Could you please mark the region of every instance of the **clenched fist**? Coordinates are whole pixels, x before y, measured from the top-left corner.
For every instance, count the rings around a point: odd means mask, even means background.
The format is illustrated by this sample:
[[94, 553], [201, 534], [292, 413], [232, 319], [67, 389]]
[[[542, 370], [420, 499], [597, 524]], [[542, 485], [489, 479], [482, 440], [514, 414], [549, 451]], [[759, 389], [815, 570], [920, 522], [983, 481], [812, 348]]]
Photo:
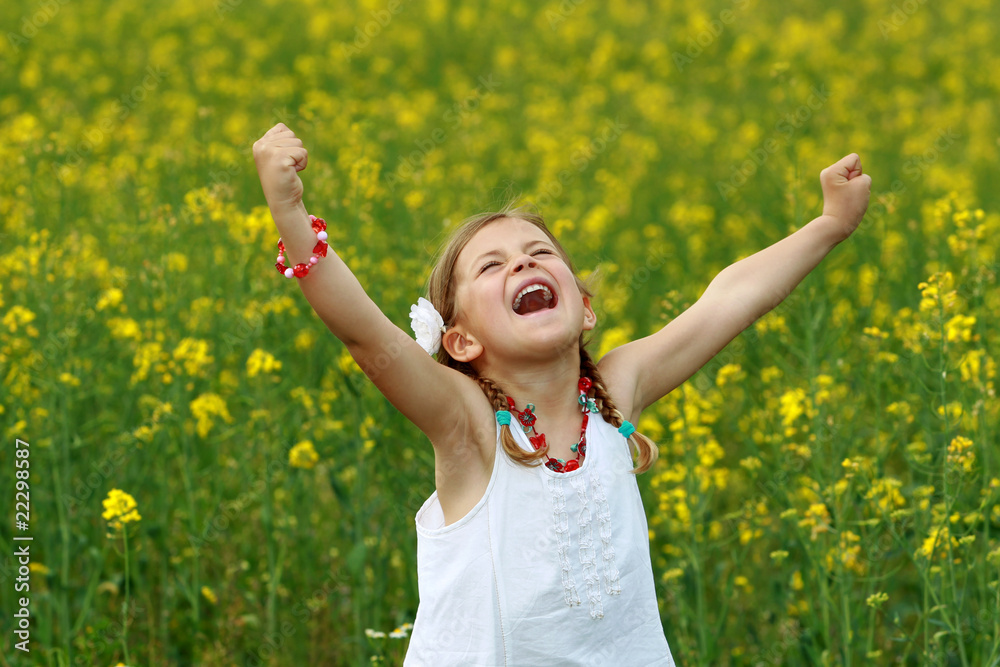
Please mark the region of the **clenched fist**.
[[853, 152], [820, 172], [820, 178], [824, 199], [823, 215], [834, 218], [841, 224], [837, 227], [842, 230], [843, 240], [850, 236], [860, 223], [867, 209], [870, 195], [871, 177], [863, 173], [859, 156]]
[[253, 155], [265, 197], [272, 212], [292, 209], [302, 201], [303, 185], [297, 173], [307, 166], [308, 155], [302, 141], [283, 123], [278, 123], [253, 144]]

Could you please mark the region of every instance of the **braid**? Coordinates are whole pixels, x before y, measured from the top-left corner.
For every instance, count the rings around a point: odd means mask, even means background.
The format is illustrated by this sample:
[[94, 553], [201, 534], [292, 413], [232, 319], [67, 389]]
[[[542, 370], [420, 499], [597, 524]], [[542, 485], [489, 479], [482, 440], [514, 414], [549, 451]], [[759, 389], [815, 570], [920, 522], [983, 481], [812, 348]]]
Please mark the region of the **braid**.
[[[509, 425], [501, 425], [501, 441], [504, 449], [510, 458], [519, 463], [526, 465], [537, 465], [548, 459], [548, 444], [533, 452], [527, 452], [518, 445], [511, 432]], [[505, 410], [510, 410], [506, 394], [498, 384], [489, 378], [479, 376], [474, 373], [468, 375], [477, 382], [493, 406], [494, 411]]]
[[[598, 368], [585, 348], [580, 345], [580, 366], [581, 376], [589, 377], [593, 382], [592, 389], [603, 419], [617, 428], [621, 426], [625, 419], [606, 390]], [[548, 444], [537, 450], [529, 452], [519, 446], [513, 436], [509, 425], [501, 425], [501, 442], [505, 451], [512, 460], [521, 464], [531, 466], [540, 464], [548, 458]], [[638, 455], [638, 461], [635, 468], [631, 472], [637, 474], [647, 471], [658, 458], [658, 447], [648, 437], [636, 431], [627, 439], [630, 446], [635, 448]], [[495, 411], [510, 410], [506, 392], [492, 379], [478, 375], [469, 366], [459, 369], [478, 383]]]
[[[580, 362], [581, 374], [590, 378], [593, 382], [592, 388], [603, 418], [617, 428], [621, 426], [625, 419], [608, 394], [597, 366], [583, 345], [580, 345]], [[646, 436], [636, 431], [627, 439], [629, 444], [634, 446], [638, 455], [637, 467], [630, 472], [637, 474], [647, 471], [658, 458], [658, 447]]]

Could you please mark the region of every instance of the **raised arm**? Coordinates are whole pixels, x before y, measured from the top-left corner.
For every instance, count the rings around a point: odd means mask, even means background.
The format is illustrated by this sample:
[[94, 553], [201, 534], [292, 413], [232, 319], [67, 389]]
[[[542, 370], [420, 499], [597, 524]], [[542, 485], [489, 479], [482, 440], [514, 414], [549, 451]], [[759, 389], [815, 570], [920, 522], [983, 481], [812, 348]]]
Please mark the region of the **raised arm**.
[[[456, 441], [478, 432], [468, 424], [456, 424], [456, 419], [482, 420], [487, 424], [493, 415], [485, 396], [473, 380], [436, 362], [412, 337], [391, 322], [368, 296], [355, 276], [332, 248], [302, 279], [293, 278], [313, 308], [332, 333], [344, 343], [359, 366], [392, 404], [428, 436], [436, 449], [465, 443]], [[253, 145], [253, 153], [266, 199], [285, 247], [286, 267], [309, 259], [317, 240], [302, 200], [303, 187], [297, 173], [307, 165], [307, 152], [302, 143], [284, 124], [278, 123]]]
[[751, 324], [783, 301], [810, 271], [814, 269], [831, 250], [855, 230], [867, 209], [871, 180], [867, 174], [863, 176], [859, 156], [851, 154], [821, 172], [820, 178], [824, 196], [823, 214], [784, 239], [726, 268], [714, 278], [698, 301], [656, 333], [616, 348], [599, 361], [602, 374], [632, 407], [631, 416], [636, 419], [643, 410], [684, 382]]

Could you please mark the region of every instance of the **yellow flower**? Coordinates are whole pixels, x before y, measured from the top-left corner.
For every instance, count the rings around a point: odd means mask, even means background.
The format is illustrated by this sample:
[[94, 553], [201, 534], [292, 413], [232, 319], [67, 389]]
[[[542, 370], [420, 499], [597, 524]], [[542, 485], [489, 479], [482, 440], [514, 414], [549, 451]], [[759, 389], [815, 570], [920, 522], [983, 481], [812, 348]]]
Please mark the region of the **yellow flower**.
[[889, 364], [895, 364], [899, 360], [899, 356], [895, 353], [884, 351], [878, 351], [875, 356], [875, 362], [885, 362]]
[[859, 543], [861, 537], [849, 530], [840, 531], [839, 540], [839, 548], [834, 548], [829, 551], [826, 556], [826, 564], [828, 569], [832, 571], [835, 566], [835, 557], [839, 557], [840, 562], [848, 569], [860, 575], [864, 575], [866, 571], [865, 563], [861, 558], [861, 547]]
[[572, 231], [575, 227], [573, 220], [565, 218], [558, 218], [552, 225], [552, 230], [554, 235], [558, 238], [566, 231]]
[[251, 354], [246, 363], [247, 375], [250, 379], [261, 373], [270, 373], [278, 371], [282, 369], [282, 363], [276, 359], [269, 353], [257, 347]]
[[972, 441], [962, 436], [956, 436], [948, 446], [947, 461], [949, 465], [959, 468], [964, 472], [971, 472], [975, 461], [975, 454]]
[[200, 374], [214, 361], [214, 357], [208, 355], [209, 343], [204, 340], [189, 338], [183, 338], [174, 350], [173, 355], [173, 361], [183, 363], [185, 372], [190, 376], [194, 377]]
[[137, 322], [130, 318], [116, 318], [108, 319], [107, 324], [111, 332], [112, 337], [119, 340], [124, 340], [131, 339], [138, 342], [142, 340], [142, 332]]
[[901, 482], [897, 479], [889, 477], [874, 480], [871, 487], [864, 498], [869, 499], [877, 498], [877, 506], [883, 512], [900, 507], [905, 506], [905, 499], [898, 490], [901, 486]]
[[183, 273], [187, 271], [188, 267], [188, 261], [187, 256], [181, 253], [171, 252], [166, 255], [167, 265], [167, 270], [170, 271]]
[[296, 350], [301, 351], [309, 351], [314, 347], [317, 340], [317, 336], [314, 331], [303, 329], [295, 336], [294, 343]]
[[958, 419], [963, 415], [964, 409], [962, 404], [957, 401], [953, 401], [944, 406], [939, 405], [936, 409], [937, 414], [943, 417], [946, 416], [946, 410], [948, 419]]
[[[35, 313], [28, 309], [18, 305], [13, 305], [4, 316], [2, 322], [5, 327], [12, 333], [16, 333], [19, 326], [24, 326], [36, 319]], [[29, 336], [34, 337], [38, 335], [37, 331], [34, 327], [28, 326], [26, 328]]]
[[951, 272], [937, 272], [930, 276], [927, 281], [918, 284], [922, 297], [919, 308], [923, 312], [937, 310], [939, 307], [945, 311], [952, 309], [955, 305], [958, 293], [954, 290], [954, 279]]
[[118, 489], [112, 489], [103, 503], [105, 510], [102, 516], [108, 523], [109, 527], [117, 531], [122, 529], [124, 523], [140, 521], [141, 517], [136, 508], [136, 502], [132, 496]]
[[765, 333], [769, 331], [774, 331], [780, 333], [789, 333], [784, 315], [779, 315], [774, 311], [770, 311], [755, 322], [754, 327], [760, 333]]
[[831, 518], [825, 504], [821, 503], [812, 503], [805, 514], [805, 518], [799, 521], [799, 527], [811, 527], [811, 539], [815, 541], [819, 532], [830, 532], [830, 522]]
[[873, 594], [866, 599], [866, 604], [874, 609], [880, 608], [888, 599], [888, 595], [883, 592]]
[[[147, 425], [142, 425], [133, 430], [132, 434], [139, 443], [144, 443], [148, 444], [151, 443], [158, 429], [153, 428]], [[141, 448], [141, 444], [136, 445]]]
[[192, 413], [197, 420], [197, 432], [202, 438], [206, 437], [214, 424], [213, 417], [218, 416], [228, 423], [232, 423], [233, 419], [229, 413], [225, 400], [216, 393], [203, 393], [191, 402], [190, 407]]
[[216, 595], [212, 589], [206, 585], [201, 588], [201, 593], [212, 605], [216, 605], [218, 600]]
[[96, 308], [98, 311], [102, 311], [108, 308], [114, 308], [121, 304], [123, 297], [123, 291], [118, 288], [110, 288], [104, 292], [96, 304]]
[[81, 381], [75, 376], [67, 372], [62, 372], [59, 376], [59, 381], [69, 386], [73, 387], [77, 387], [81, 385]]
[[762, 369], [761, 372], [761, 381], [766, 384], [775, 379], [780, 379], [783, 375], [781, 369], [775, 366], [770, 366]]
[[313, 399], [312, 393], [304, 387], [299, 386], [291, 390], [290, 396], [301, 403], [306, 412], [311, 413], [316, 412], [315, 402]]
[[876, 327], [865, 327], [862, 331], [863, 334], [871, 336], [874, 338], [880, 338], [885, 339], [889, 336], [888, 332], [883, 331]]
[[[985, 375], [987, 380], [996, 377], [996, 364], [994, 360], [982, 350], [974, 350], [966, 353], [963, 357], [960, 363], [960, 368], [961, 378], [963, 382], [973, 382], [978, 386], [982, 386], [981, 379], [982, 369], [985, 368]], [[987, 383], [991, 386], [993, 383]]]
[[29, 564], [29, 570], [32, 572], [36, 572], [44, 576], [50, 574], [50, 569], [43, 564], [33, 562]]
[[717, 386], [722, 387], [731, 381], [739, 381], [745, 377], [745, 373], [743, 373], [740, 365], [736, 364], [727, 364], [720, 368], [717, 374], [716, 381]]
[[338, 366], [343, 374], [348, 375], [356, 372], [360, 374], [362, 372], [347, 348], [344, 346], [338, 358]]
[[785, 392], [780, 398], [780, 406], [779, 411], [782, 416], [782, 425], [789, 426], [800, 416], [810, 411], [805, 390], [801, 388], [797, 388]]
[[959, 546], [958, 541], [950, 535], [948, 526], [932, 529], [916, 553], [917, 556], [921, 556], [929, 559], [936, 557], [940, 558], [947, 555], [949, 541], [953, 550]]
[[629, 330], [623, 327], [613, 327], [603, 334], [598, 354], [599, 359], [616, 348], [629, 342], [631, 334]]
[[305, 440], [295, 445], [289, 452], [289, 462], [291, 466], [299, 468], [308, 469], [313, 468], [318, 461], [319, 457], [311, 441]]
[[946, 339], [950, 342], [963, 341], [967, 342], [974, 339], [972, 335], [972, 327], [977, 321], [976, 316], [970, 316], [956, 315], [949, 320], [946, 325]]
[[368, 414], [359, 426], [359, 432], [363, 438], [367, 438], [371, 436], [376, 426], [375, 418]]

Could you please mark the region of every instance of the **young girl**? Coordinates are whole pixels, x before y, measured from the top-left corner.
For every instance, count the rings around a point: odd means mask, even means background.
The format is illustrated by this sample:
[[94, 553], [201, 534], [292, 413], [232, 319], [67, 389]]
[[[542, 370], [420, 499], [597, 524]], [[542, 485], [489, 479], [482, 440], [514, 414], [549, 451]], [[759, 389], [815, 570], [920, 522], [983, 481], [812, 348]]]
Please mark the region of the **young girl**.
[[436, 490], [416, 514], [419, 605], [405, 662], [406, 666], [491, 665], [674, 665], [657, 608], [645, 514], [634, 474], [647, 470], [658, 458], [655, 444], [634, 430], [642, 411], [686, 380], [751, 323], [777, 305], [826, 254], [855, 230], [867, 207], [871, 182], [853, 153], [821, 172], [824, 213], [782, 241], [721, 271], [696, 303], [657, 333], [614, 349], [595, 364], [583, 344], [583, 334], [597, 325], [591, 294], [576, 275], [569, 258], [538, 215], [514, 207], [468, 219], [455, 231], [430, 275], [429, 295], [410, 310], [416, 341], [385, 317], [336, 253], [327, 254], [325, 222], [306, 214], [298, 172], [307, 166], [307, 151], [289, 128], [280, 122], [254, 144], [254, 156], [264, 193], [282, 240], [277, 269], [296, 278], [310, 304], [387, 399], [428, 436], [435, 452]]

